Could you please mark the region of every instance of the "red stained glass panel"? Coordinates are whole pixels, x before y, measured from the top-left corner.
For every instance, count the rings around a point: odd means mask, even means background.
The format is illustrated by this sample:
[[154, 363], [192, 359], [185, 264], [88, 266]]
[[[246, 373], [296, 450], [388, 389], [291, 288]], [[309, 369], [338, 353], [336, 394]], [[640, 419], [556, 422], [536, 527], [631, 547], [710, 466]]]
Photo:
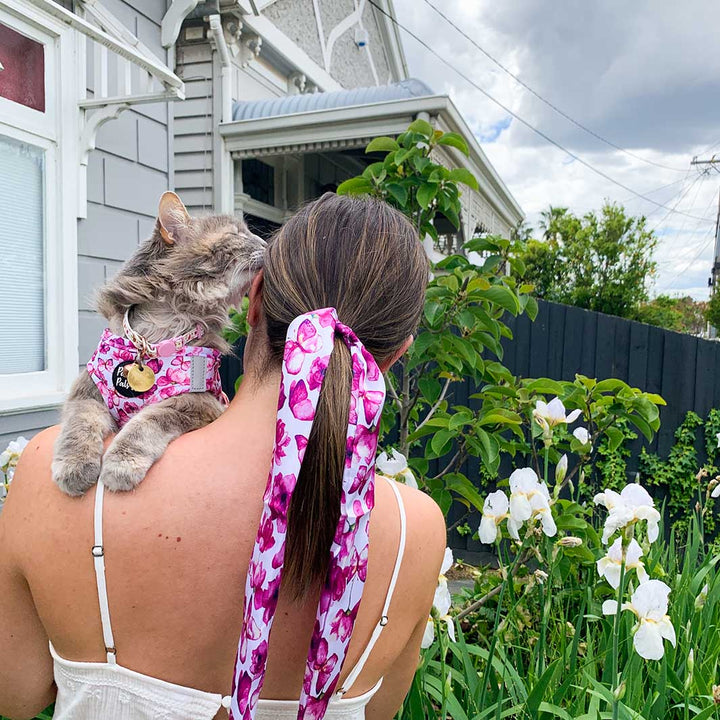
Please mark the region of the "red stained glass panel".
[[0, 96], [41, 112], [45, 110], [44, 45], [0, 23], [0, 83]]

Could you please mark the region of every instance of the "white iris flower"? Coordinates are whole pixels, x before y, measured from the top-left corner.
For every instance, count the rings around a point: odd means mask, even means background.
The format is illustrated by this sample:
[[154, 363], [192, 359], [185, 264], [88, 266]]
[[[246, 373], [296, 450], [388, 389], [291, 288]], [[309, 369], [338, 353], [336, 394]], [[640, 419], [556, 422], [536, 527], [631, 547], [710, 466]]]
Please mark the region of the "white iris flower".
[[[622, 558], [622, 539], [618, 537], [608, 550], [606, 556], [597, 561], [597, 569], [600, 576], [605, 578], [614, 589], [619, 588]], [[644, 583], [648, 578], [644, 565], [640, 558], [644, 555], [642, 549], [636, 540], [632, 539], [626, 551], [625, 566], [625, 571], [635, 570], [640, 583]]]
[[589, 446], [589, 449], [592, 449], [590, 432], [584, 427], [577, 427], [573, 432], [573, 436], [584, 446]]
[[542, 427], [543, 431], [548, 432], [552, 430], [555, 426], [562, 424], [568, 424], [573, 422], [581, 415], [581, 410], [577, 409], [572, 411], [566, 415], [566, 410], [561, 400], [556, 397], [549, 404], [541, 400], [536, 401], [536, 406], [533, 412], [533, 416], [536, 422]]
[[0, 507], [2, 507], [15, 473], [15, 469], [22, 453], [29, 441], [24, 437], [20, 436], [15, 440], [10, 442], [7, 447], [0, 455]]
[[519, 536], [518, 532], [525, 521], [538, 516], [541, 521], [543, 531], [547, 537], [553, 537], [558, 531], [550, 507], [550, 497], [548, 489], [544, 482], [540, 482], [538, 477], [532, 468], [522, 468], [514, 471], [511, 475], [509, 481], [511, 494], [509, 504], [508, 530], [511, 537], [518, 540]]
[[609, 489], [595, 496], [594, 502], [607, 508], [609, 513], [605, 523], [602, 540], [606, 545], [613, 534], [629, 525], [643, 520], [647, 522], [647, 528], [648, 540], [652, 543], [657, 539], [659, 532], [660, 513], [655, 509], [653, 499], [643, 487], [636, 483], [630, 483], [619, 493]]
[[[629, 610], [635, 614], [638, 621], [634, 631], [633, 642], [635, 649], [642, 658], [650, 660], [660, 660], [664, 654], [664, 646], [663, 639], [668, 640], [674, 647], [676, 642], [675, 630], [667, 613], [668, 609], [668, 597], [670, 593], [670, 587], [661, 581], [652, 579], [640, 584], [631, 597], [631, 602], [622, 604], [622, 610]], [[617, 600], [608, 600], [603, 603], [603, 613], [607, 615], [615, 615], [617, 611]]]
[[479, 538], [482, 543], [488, 544], [492, 544], [496, 541], [498, 534], [498, 527], [503, 520], [509, 518], [509, 501], [507, 496], [503, 491], [499, 490], [488, 495], [484, 502], [482, 518], [479, 528]]
[[[446, 548], [440, 571], [439, 580], [435, 593], [433, 603], [433, 608], [437, 614], [440, 620], [446, 624], [448, 634], [452, 641], [455, 642], [455, 628], [454, 623], [449, 614], [452, 601], [445, 574], [452, 566], [454, 562], [452, 552], [450, 548]], [[434, 622], [431, 615], [428, 619], [421, 644], [421, 648], [428, 648], [434, 642]]]
[[404, 483], [414, 489], [418, 489], [417, 482], [411, 470], [409, 469], [406, 457], [397, 450], [391, 449], [387, 452], [383, 452], [379, 454], [376, 460], [376, 468], [379, 474]]

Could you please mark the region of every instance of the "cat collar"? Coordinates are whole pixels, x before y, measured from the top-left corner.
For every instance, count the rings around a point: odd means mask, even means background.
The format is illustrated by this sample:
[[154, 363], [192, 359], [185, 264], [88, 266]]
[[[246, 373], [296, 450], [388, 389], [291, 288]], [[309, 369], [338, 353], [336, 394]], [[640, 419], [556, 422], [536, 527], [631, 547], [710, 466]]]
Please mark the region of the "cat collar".
[[155, 344], [148, 342], [145, 337], [141, 335], [132, 328], [129, 321], [129, 313], [131, 308], [128, 308], [123, 317], [123, 327], [126, 337], [135, 347], [141, 357], [147, 357], [151, 358], [162, 357], [170, 357], [181, 350], [192, 341], [201, 338], [205, 332], [202, 326], [198, 323], [195, 328], [187, 332], [182, 335], [167, 339]]

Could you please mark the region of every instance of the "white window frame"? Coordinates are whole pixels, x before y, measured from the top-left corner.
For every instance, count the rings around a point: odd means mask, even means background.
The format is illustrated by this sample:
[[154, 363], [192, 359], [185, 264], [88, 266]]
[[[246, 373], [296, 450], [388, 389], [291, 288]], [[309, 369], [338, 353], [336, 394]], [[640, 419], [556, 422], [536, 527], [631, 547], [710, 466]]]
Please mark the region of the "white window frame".
[[61, 404], [78, 370], [77, 226], [76, 211], [79, 117], [77, 106], [79, 86], [75, 60], [75, 42], [74, 31], [48, 14], [38, 10], [21, 0], [0, 0], [0, 22], [45, 45], [45, 114], [0, 97], [0, 133], [45, 150], [45, 181], [44, 214], [45, 238], [45, 319], [46, 367], [43, 371], [0, 375], [0, 411], [4, 414], [54, 408]]

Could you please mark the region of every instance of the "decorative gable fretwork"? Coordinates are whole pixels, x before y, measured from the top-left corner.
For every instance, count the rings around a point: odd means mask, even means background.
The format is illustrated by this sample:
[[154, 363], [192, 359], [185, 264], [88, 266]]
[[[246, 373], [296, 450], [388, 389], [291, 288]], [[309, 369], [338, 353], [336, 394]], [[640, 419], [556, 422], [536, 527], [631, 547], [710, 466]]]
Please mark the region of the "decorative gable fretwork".
[[89, 152], [95, 148], [96, 133], [100, 126], [133, 105], [178, 99], [184, 99], [184, 83], [121, 22], [97, 0], [77, 0], [77, 13], [71, 12], [52, 0], [29, 0], [33, 5], [65, 23], [77, 31], [77, 70], [80, 74], [78, 108], [80, 115], [80, 130], [79, 159], [80, 171], [78, 217], [86, 217], [86, 175]]

